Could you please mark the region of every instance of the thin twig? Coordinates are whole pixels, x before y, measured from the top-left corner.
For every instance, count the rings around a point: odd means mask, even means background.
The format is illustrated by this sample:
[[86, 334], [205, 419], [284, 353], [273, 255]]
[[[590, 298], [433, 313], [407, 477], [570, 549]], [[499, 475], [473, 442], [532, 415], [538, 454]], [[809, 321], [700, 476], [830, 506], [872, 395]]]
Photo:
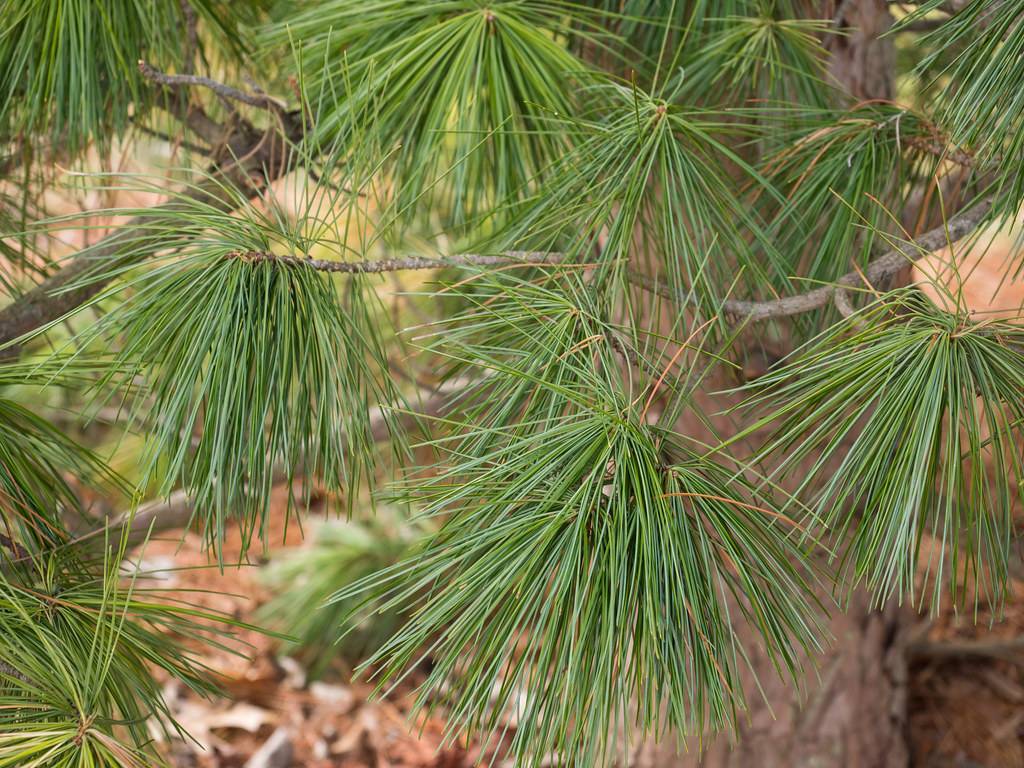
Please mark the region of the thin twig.
[[138, 67], [144, 77], [152, 82], [166, 86], [203, 87], [224, 98], [251, 106], [276, 112], [282, 112], [286, 106], [283, 102], [266, 94], [251, 94], [204, 76], [189, 74], [168, 74], [154, 68], [142, 60], [138, 60]]
[[439, 258], [417, 256], [369, 261], [347, 262], [280, 255], [264, 251], [232, 252], [232, 257], [252, 262], [271, 261], [292, 266], [299, 266], [325, 272], [349, 274], [369, 274], [402, 271], [436, 269], [454, 266], [493, 266], [518, 263], [557, 264], [563, 254], [546, 252], [510, 251], [499, 254], [462, 254]]
[[[871, 262], [866, 268], [852, 271], [831, 285], [826, 285], [800, 294], [769, 301], [726, 300], [721, 307], [726, 314], [754, 322], [806, 313], [822, 307], [836, 300], [837, 288], [879, 284], [893, 277], [923, 255], [962, 238], [978, 227], [991, 207], [991, 199], [986, 199], [968, 211], [953, 217], [944, 225], [931, 230], [912, 242], [908, 248], [896, 248]], [[284, 256], [262, 251], [235, 252], [235, 257], [253, 261], [270, 260], [297, 266], [305, 266], [322, 271], [353, 274], [432, 269], [448, 266], [491, 266], [518, 262], [531, 263], [557, 263], [564, 258], [563, 254], [552, 252], [526, 252], [512, 251], [494, 255], [464, 254], [442, 258], [414, 257], [357, 262], [344, 262]], [[629, 272], [628, 279], [645, 289], [673, 299], [678, 298], [667, 286], [639, 273]], [[686, 303], [692, 303], [692, 297], [686, 296]]]
[[[271, 261], [298, 267], [305, 267], [325, 272], [349, 274], [368, 274], [387, 273], [408, 270], [426, 270], [457, 266], [499, 266], [521, 264], [558, 264], [564, 260], [565, 255], [557, 252], [509, 251], [498, 254], [460, 254], [441, 258], [421, 257], [411, 257], [355, 262], [345, 262], [280, 255], [264, 251], [232, 252], [231, 257], [249, 261]], [[639, 355], [614, 333], [608, 333], [607, 338], [612, 348], [628, 362], [651, 373], [645, 361]], [[659, 374], [655, 369], [653, 375]]]
[[852, 304], [848, 292], [842, 288], [835, 288], [833, 296], [833, 300], [836, 307], [840, 314], [845, 318], [849, 318], [856, 314], [856, 309]]

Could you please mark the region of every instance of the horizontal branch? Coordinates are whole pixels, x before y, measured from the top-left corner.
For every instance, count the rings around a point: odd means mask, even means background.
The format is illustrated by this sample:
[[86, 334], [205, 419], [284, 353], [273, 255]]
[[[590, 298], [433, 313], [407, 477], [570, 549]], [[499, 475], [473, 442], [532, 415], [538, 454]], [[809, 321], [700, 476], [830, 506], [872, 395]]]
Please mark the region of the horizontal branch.
[[561, 260], [562, 254], [549, 252], [507, 251], [500, 254], [462, 254], [439, 258], [415, 256], [380, 260], [349, 262], [280, 255], [265, 251], [244, 251], [231, 254], [235, 258], [251, 262], [271, 261], [291, 266], [300, 266], [326, 272], [348, 274], [371, 274], [402, 271], [439, 269], [454, 266], [496, 266], [515, 263], [554, 264]]
[[930, 641], [924, 640], [908, 645], [907, 650], [908, 654], [916, 658], [925, 658], [935, 660], [947, 660], [981, 658], [998, 658], [1024, 665], [1024, 636], [1017, 636], [1006, 639], [982, 640], [960, 640]]
[[202, 87], [208, 89], [222, 98], [246, 104], [254, 107], [276, 111], [282, 111], [285, 107], [284, 103], [264, 93], [250, 94], [228, 85], [204, 76], [189, 74], [168, 74], [156, 69], [142, 60], [138, 60], [138, 65], [140, 72], [147, 80], [159, 84], [172, 87]]
[[[835, 295], [847, 288], [875, 286], [892, 278], [922, 256], [967, 236], [981, 224], [991, 207], [992, 199], [985, 199], [969, 210], [950, 218], [946, 223], [927, 232], [904, 247], [896, 248], [872, 261], [865, 268], [848, 273], [833, 284], [822, 286], [803, 293], [772, 300], [758, 301], [726, 299], [721, 308], [727, 315], [755, 322], [802, 314], [821, 308], [836, 300], [842, 310], [850, 311], [848, 297]], [[544, 264], [560, 263], [566, 256], [557, 252], [511, 251], [493, 255], [463, 254], [440, 258], [412, 257], [355, 262], [346, 262], [279, 255], [264, 251], [249, 251], [233, 254], [238, 258], [254, 261], [267, 260], [329, 272], [355, 274], [434, 269], [450, 266], [493, 266], [518, 262]], [[628, 279], [645, 289], [671, 299], [680, 298], [669, 287], [645, 275], [630, 270]], [[687, 295], [686, 304], [693, 300]]]
[[[721, 308], [727, 315], [755, 322], [802, 314], [821, 308], [834, 301], [837, 288], [853, 288], [864, 284], [875, 285], [893, 277], [922, 255], [960, 239], [974, 231], [984, 219], [991, 206], [991, 199], [986, 199], [968, 211], [953, 217], [944, 225], [929, 231], [904, 248], [897, 248], [871, 262], [863, 270], [851, 272], [839, 279], [835, 285], [825, 285], [797, 295], [764, 301], [726, 299]], [[115, 258], [120, 247], [126, 240], [140, 237], [139, 229], [146, 222], [136, 218], [107, 238], [87, 257], [79, 256], [57, 274], [0, 312], [0, 347], [44, 324], [58, 318], [98, 293], [103, 284], [97, 281], [71, 291], [57, 292], [81, 277], [100, 260]], [[408, 270], [425, 270], [456, 266], [495, 266], [519, 262], [540, 264], [561, 262], [565, 255], [557, 252], [509, 251], [499, 254], [463, 254], [437, 258], [416, 256], [372, 261], [348, 262], [279, 255], [264, 251], [236, 252], [235, 257], [252, 261], [266, 260], [328, 272], [348, 274], [369, 274]], [[628, 279], [646, 289], [672, 299], [679, 298], [669, 287], [645, 275], [630, 271]]]
[[[896, 248], [872, 261], [862, 270], [850, 272], [838, 280], [835, 285], [825, 285], [803, 293], [774, 300], [758, 301], [727, 299], [722, 306], [723, 312], [736, 318], [757, 322], [806, 313], [823, 307], [833, 301], [837, 288], [854, 288], [866, 284], [873, 286], [891, 279], [923, 255], [963, 238], [975, 230], [983, 221], [991, 206], [991, 199], [985, 199], [973, 208], [949, 219], [945, 224], [927, 232], [903, 248]], [[646, 289], [672, 299], [678, 298], [670, 288], [647, 277], [630, 275], [636, 282]]]

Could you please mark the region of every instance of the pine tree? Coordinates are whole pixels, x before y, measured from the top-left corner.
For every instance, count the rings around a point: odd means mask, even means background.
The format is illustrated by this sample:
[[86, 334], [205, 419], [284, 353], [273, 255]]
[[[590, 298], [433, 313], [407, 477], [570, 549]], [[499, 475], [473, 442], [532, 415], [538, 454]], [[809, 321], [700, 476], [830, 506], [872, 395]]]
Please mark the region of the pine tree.
[[[1024, 83], [1021, 0], [896, 3], [875, 0], [0, 0], [0, 545], [0, 766], [144, 766], [160, 762], [151, 729], [176, 727], [149, 670], [155, 666], [203, 694], [217, 695], [200, 644], [227, 642], [237, 623], [146, 587], [129, 566], [150, 534], [185, 523], [205, 536], [211, 562], [225, 566], [225, 531], [239, 530], [248, 549], [267, 546], [271, 488], [287, 486], [289, 515], [303, 516], [314, 491], [372, 529], [375, 503], [403, 511], [402, 538], [376, 554], [371, 543], [332, 565], [327, 548], [315, 603], [327, 603], [312, 624], [280, 628], [335, 639], [385, 615], [388, 634], [358, 638], [363, 672], [385, 690], [425, 667], [418, 704], [447, 716], [451, 738], [508, 739], [514, 765], [612, 765], [632, 742], [673, 732], [694, 737], [734, 727], [759, 691], [747, 681], [751, 653], [766, 654], [777, 674], [803, 689], [833, 614], [897, 602], [935, 612], [943, 601], [998, 611], [1006, 597], [1024, 469], [1024, 324], [966, 305], [962, 275], [921, 286], [908, 267], [947, 245], [960, 254], [1015, 221], [1023, 201]], [[55, 191], [112, 199], [130, 192], [159, 203], [54, 212]], [[123, 515], [97, 509], [94, 498], [123, 499]], [[86, 231], [86, 241], [70, 255], [61, 238]], [[1001, 265], [1007, 281], [1020, 276], [1019, 256]]]

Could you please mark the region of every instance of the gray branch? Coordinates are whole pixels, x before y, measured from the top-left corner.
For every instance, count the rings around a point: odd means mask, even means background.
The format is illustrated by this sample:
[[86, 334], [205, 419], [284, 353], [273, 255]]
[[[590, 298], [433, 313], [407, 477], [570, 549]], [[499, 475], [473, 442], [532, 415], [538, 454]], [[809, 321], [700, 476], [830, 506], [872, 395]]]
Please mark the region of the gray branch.
[[141, 73], [148, 81], [171, 87], [202, 87], [208, 89], [219, 96], [228, 100], [246, 104], [254, 107], [279, 112], [283, 111], [285, 106], [281, 101], [272, 97], [265, 93], [251, 94], [207, 77], [193, 74], [168, 74], [156, 69], [142, 60], [138, 60], [138, 66]]
[[[835, 285], [825, 285], [800, 294], [773, 300], [759, 301], [729, 299], [723, 302], [722, 308], [728, 314], [741, 319], [757, 322], [806, 313], [823, 307], [833, 300], [837, 288], [869, 287], [864, 285], [865, 279], [870, 287], [890, 280], [925, 254], [963, 238], [975, 230], [983, 221], [991, 207], [992, 199], [985, 199], [969, 210], [950, 218], [946, 224], [929, 231], [903, 248], [895, 248], [867, 265], [863, 270], [851, 272], [839, 279]], [[671, 299], [678, 298], [669, 287], [642, 276], [637, 276], [637, 282], [643, 287]]]
[[282, 255], [261, 251], [247, 251], [231, 254], [236, 258], [252, 262], [271, 261], [291, 266], [311, 268], [318, 271], [347, 274], [371, 274], [400, 271], [439, 269], [452, 266], [496, 266], [516, 263], [555, 264], [561, 260], [562, 254], [549, 252], [507, 251], [500, 254], [462, 254], [437, 258], [416, 256], [368, 261], [348, 262]]
[[[725, 314], [755, 322], [802, 314], [821, 308], [834, 301], [843, 309], [849, 311], [851, 307], [843, 289], [874, 286], [890, 280], [925, 254], [963, 238], [975, 230], [984, 220], [991, 207], [991, 199], [985, 199], [969, 210], [953, 217], [945, 224], [927, 232], [904, 247], [895, 248], [871, 262], [863, 270], [850, 272], [833, 284], [825, 285], [800, 294], [773, 300], [759, 301], [728, 299], [722, 304]], [[564, 260], [564, 254], [555, 252], [511, 251], [493, 255], [465, 254], [436, 258], [418, 256], [370, 261], [346, 262], [280, 255], [262, 251], [235, 253], [236, 257], [252, 261], [267, 260], [329, 272], [351, 274], [381, 273], [394, 271], [435, 269], [450, 266], [494, 266], [512, 263], [556, 264]], [[639, 273], [629, 272], [629, 279], [643, 288], [671, 299], [679, 298], [669, 287]], [[692, 297], [686, 296], [685, 303], [691, 303]]]

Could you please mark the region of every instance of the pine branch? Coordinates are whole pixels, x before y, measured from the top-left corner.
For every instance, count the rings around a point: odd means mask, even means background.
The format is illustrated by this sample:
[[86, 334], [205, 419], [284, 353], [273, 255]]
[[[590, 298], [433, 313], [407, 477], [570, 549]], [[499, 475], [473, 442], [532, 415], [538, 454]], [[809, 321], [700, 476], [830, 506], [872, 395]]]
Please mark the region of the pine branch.
[[[373, 274], [400, 271], [425, 270], [456, 266], [498, 266], [510, 264], [556, 264], [565, 260], [565, 254], [557, 252], [519, 251], [509, 251], [499, 254], [461, 254], [440, 258], [414, 256], [401, 258], [356, 262], [345, 262], [281, 255], [265, 251], [247, 251], [231, 254], [236, 258], [251, 261], [271, 261], [297, 267], [305, 267], [325, 272], [348, 274]], [[647, 362], [614, 333], [608, 333], [607, 338], [613, 349], [631, 364], [657, 376], [659, 372], [651, 370]]]
[[[871, 285], [885, 282], [898, 274], [914, 261], [932, 251], [966, 237], [984, 222], [993, 201], [987, 198], [968, 211], [953, 217], [945, 224], [929, 231], [910, 243], [908, 248], [895, 248], [871, 262], [863, 270], [850, 272], [838, 280], [835, 285], [826, 285], [803, 293], [774, 300], [756, 301], [729, 299], [722, 303], [724, 313], [753, 322], [757, 322], [802, 314], [822, 308], [834, 299], [837, 288], [863, 286], [865, 280]], [[630, 279], [645, 289], [671, 299], [679, 298], [667, 286], [643, 275], [630, 272]]]
[[[3, 3], [4, 31], [0, 41], [0, 124], [6, 141], [11, 137], [29, 137], [58, 145], [65, 159], [77, 160], [90, 145], [105, 156], [132, 120], [160, 102], [146, 91], [144, 79], [126, 51], [165, 60], [191, 54], [193, 19], [200, 15], [211, 31], [207, 44], [216, 51], [218, 63], [234, 64], [244, 46], [234, 24], [229, 23], [221, 0], [192, 0], [194, 14], [184, 13], [179, 0], [138, 3], [107, 3], [101, 8], [91, 4]], [[254, 18], [249, 12], [238, 11], [248, 19]]]
[[[984, 221], [992, 202], [989, 197], [968, 211], [951, 218], [947, 223], [923, 234], [907, 248], [896, 248], [874, 260], [862, 270], [850, 272], [838, 280], [836, 285], [827, 285], [799, 294], [774, 300], [758, 301], [726, 299], [722, 306], [724, 313], [754, 322], [801, 314], [820, 309], [834, 300], [844, 308], [850, 303], [836, 296], [841, 288], [862, 286], [865, 279], [873, 286], [891, 279], [919, 257], [968, 236]], [[239, 258], [251, 260], [271, 260], [286, 264], [306, 266], [321, 271], [351, 274], [381, 273], [394, 271], [435, 269], [453, 265], [493, 266], [517, 262], [538, 263], [559, 263], [565, 255], [557, 252], [513, 251], [493, 255], [463, 254], [441, 258], [413, 257], [357, 262], [345, 262], [278, 255], [261, 250], [234, 254]], [[630, 271], [628, 279], [643, 288], [669, 298], [679, 298], [667, 286], [639, 273]], [[687, 296], [687, 304], [693, 300]]]
[[[1005, 598], [1012, 531], [1012, 510], [1023, 471], [1019, 459], [1020, 426], [1024, 421], [1019, 395], [1024, 366], [1020, 326], [994, 320], [975, 325], [936, 307], [918, 292], [897, 289], [830, 329], [785, 365], [758, 379], [742, 409], [758, 418], [729, 442], [740, 440], [771, 425], [772, 433], [751, 462], [776, 461], [773, 481], [789, 477], [800, 483], [790, 491], [809, 505], [809, 517], [843, 544], [836, 571], [847, 586], [864, 584], [880, 603], [894, 595], [931, 598], [932, 610], [938, 610], [945, 580], [958, 608], [972, 598], [995, 609]], [[919, 545], [926, 531], [941, 542], [934, 553], [924, 556]]]
[[[106, 238], [90, 258], [74, 257], [65, 268], [17, 301], [0, 312], [0, 345], [7, 345], [32, 330], [60, 317], [96, 295], [103, 288], [104, 282], [95, 282], [67, 291], [59, 292], [85, 275], [98, 259], [114, 258], [125, 240], [146, 237], [140, 230], [143, 220], [137, 217], [126, 224], [122, 229]], [[352, 274], [384, 273], [393, 271], [434, 269], [455, 265], [490, 266], [515, 262], [554, 263], [563, 255], [555, 252], [512, 251], [495, 255], [463, 254], [444, 258], [412, 257], [362, 262], [343, 262], [283, 256], [261, 251], [248, 251], [236, 256], [253, 260], [274, 260], [284, 263], [307, 266], [321, 271]], [[913, 242], [912, 249], [894, 249], [870, 263], [862, 272], [850, 272], [836, 282], [839, 287], [856, 287], [866, 280], [873, 285], [890, 279], [922, 255], [967, 236], [983, 222], [991, 206], [991, 199], [986, 199], [968, 211], [951, 218], [946, 224], [929, 231]], [[834, 299], [837, 286], [827, 285], [799, 294], [774, 300], [758, 301], [727, 299], [721, 306], [726, 315], [757, 322], [802, 314], [822, 308]], [[639, 273], [629, 272], [629, 279], [644, 289], [672, 299], [680, 298], [669, 287]], [[217, 196], [219, 185], [205, 185], [202, 194]]]
[[[74, 538], [69, 544], [81, 544], [91, 540], [105, 541], [109, 538], [117, 548], [123, 545], [130, 548], [141, 543], [154, 534], [188, 525], [195, 512], [195, 502], [185, 490], [177, 490], [164, 499], [157, 499], [139, 506], [135, 511], [125, 510], [103, 524]], [[449, 399], [457, 395], [457, 390], [445, 385], [428, 394], [424, 393], [419, 411], [401, 414], [403, 421], [410, 424], [419, 416], [436, 416]], [[371, 414], [370, 423], [374, 441], [385, 442], [392, 437], [382, 408]], [[282, 473], [280, 481], [287, 477]]]
[[302, 266], [325, 272], [348, 274], [372, 274], [399, 271], [438, 269], [453, 266], [496, 266], [520, 262], [541, 264], [558, 262], [564, 255], [552, 252], [508, 251], [501, 254], [462, 254], [439, 258], [415, 256], [371, 261], [347, 262], [281, 255], [263, 251], [247, 251], [232, 254], [232, 256], [248, 261], [271, 261], [292, 266]]
[[285, 106], [283, 102], [264, 93], [260, 94], [250, 94], [228, 85], [204, 76], [188, 74], [173, 75], [164, 73], [148, 64], [143, 60], [139, 60], [138, 65], [141, 75], [151, 82], [167, 86], [203, 87], [225, 99], [280, 113], [284, 110]]

